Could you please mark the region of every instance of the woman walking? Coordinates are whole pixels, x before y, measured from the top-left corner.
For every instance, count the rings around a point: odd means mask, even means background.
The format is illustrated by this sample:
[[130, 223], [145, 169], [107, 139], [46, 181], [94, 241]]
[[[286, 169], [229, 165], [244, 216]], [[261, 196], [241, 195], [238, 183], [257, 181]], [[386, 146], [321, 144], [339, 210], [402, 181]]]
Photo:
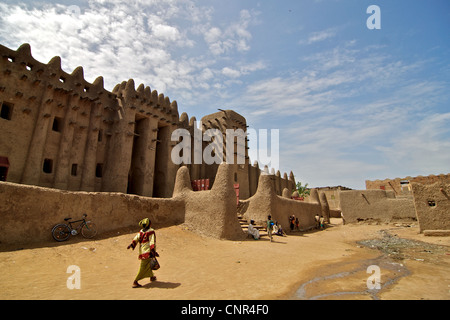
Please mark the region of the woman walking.
[[138, 282], [140, 280], [149, 277], [151, 281], [155, 281], [156, 277], [154, 275], [151, 266], [151, 258], [157, 257], [159, 256], [156, 250], [156, 237], [155, 230], [151, 228], [151, 222], [147, 217], [139, 222], [139, 224], [142, 228], [138, 234], [134, 238], [131, 244], [126, 248], [128, 249], [132, 248], [134, 250], [138, 243], [139, 245], [139, 254], [138, 259], [141, 260], [141, 263], [139, 271], [133, 283], [132, 287], [135, 288], [142, 287]]

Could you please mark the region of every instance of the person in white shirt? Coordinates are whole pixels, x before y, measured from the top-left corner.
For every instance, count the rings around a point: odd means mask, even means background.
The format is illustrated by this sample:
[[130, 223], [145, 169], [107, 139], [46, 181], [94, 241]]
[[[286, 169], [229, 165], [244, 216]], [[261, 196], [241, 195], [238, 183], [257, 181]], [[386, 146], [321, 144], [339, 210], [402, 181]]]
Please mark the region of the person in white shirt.
[[252, 235], [255, 240], [258, 240], [260, 237], [259, 230], [254, 227], [254, 220], [251, 220], [249, 225], [248, 228], [248, 234]]

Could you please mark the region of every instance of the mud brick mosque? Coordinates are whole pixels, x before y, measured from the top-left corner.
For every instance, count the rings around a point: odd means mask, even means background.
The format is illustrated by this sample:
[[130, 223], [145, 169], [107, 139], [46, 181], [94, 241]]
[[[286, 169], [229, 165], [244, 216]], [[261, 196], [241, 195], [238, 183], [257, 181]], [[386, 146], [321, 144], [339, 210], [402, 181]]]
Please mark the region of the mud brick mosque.
[[[171, 161], [171, 150], [178, 143], [171, 140], [172, 132], [180, 127], [193, 133], [196, 117], [189, 118], [186, 113], [179, 114], [177, 102], [143, 84], [136, 87], [132, 79], [116, 85], [112, 92], [105, 89], [101, 75], [91, 84], [84, 79], [82, 67], [78, 67], [70, 74], [62, 70], [60, 57], [55, 57], [45, 64], [33, 59], [29, 44], [24, 44], [15, 51], [0, 45], [0, 92], [1, 120], [0, 160], [1, 180], [23, 184], [75, 191], [102, 192], [119, 192], [150, 197], [167, 198], [172, 196], [178, 166]], [[256, 192], [260, 170], [257, 165], [249, 164], [247, 139], [245, 145], [245, 164], [233, 164], [234, 183], [239, 186], [239, 197], [246, 200]], [[247, 127], [245, 118], [232, 110], [224, 110], [201, 118], [202, 130], [218, 129], [225, 135], [226, 129], [241, 129], [245, 131]], [[208, 179], [212, 188], [218, 165], [188, 164], [191, 180]], [[279, 196], [285, 187], [292, 190], [295, 185], [293, 174], [281, 176], [279, 171], [274, 176], [275, 190]]]

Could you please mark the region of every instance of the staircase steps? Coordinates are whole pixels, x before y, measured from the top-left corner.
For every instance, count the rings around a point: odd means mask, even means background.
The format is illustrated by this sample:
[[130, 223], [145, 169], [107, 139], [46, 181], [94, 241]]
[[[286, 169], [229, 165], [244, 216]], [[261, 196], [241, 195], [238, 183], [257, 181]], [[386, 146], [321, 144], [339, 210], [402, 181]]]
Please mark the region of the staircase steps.
[[[246, 234], [248, 231], [249, 221], [241, 216], [239, 215], [238, 214], [238, 219], [242, 229]], [[264, 225], [259, 224], [255, 224], [254, 227], [255, 229], [259, 230], [260, 236], [260, 237], [267, 236], [268, 236], [268, 234]]]

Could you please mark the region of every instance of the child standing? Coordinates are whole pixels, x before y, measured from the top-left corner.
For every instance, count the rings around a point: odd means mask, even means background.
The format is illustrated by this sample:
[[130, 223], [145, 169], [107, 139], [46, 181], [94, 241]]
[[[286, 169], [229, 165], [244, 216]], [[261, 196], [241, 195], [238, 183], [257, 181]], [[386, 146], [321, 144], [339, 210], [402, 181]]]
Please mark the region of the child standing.
[[274, 223], [271, 217], [271, 215], [268, 216], [267, 227], [267, 231], [269, 235], [270, 241], [271, 243], [272, 241], [272, 235], [273, 227]]

